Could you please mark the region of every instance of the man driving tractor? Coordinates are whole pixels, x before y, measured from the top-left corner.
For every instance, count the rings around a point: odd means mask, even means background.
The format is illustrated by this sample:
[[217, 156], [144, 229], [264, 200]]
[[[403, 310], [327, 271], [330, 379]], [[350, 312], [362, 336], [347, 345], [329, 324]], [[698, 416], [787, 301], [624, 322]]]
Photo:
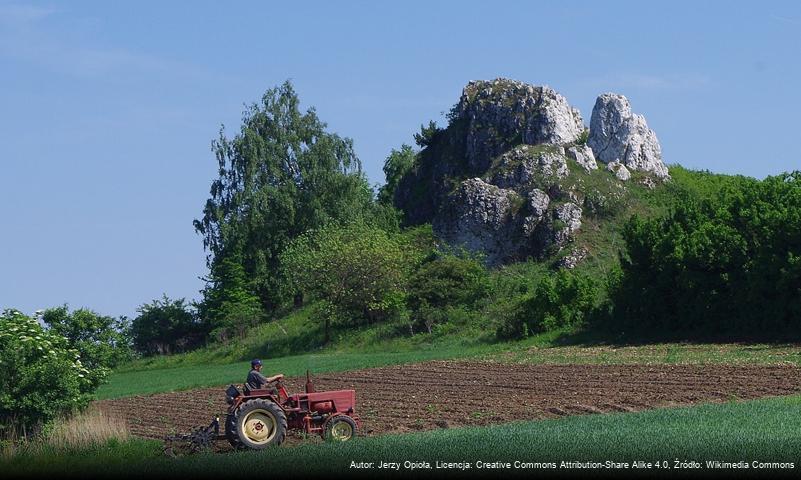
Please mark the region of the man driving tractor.
[[284, 378], [284, 374], [277, 374], [270, 377], [266, 377], [261, 373], [262, 363], [258, 358], [251, 361], [251, 370], [247, 377], [246, 384], [248, 388], [252, 390], [265, 389], [271, 390], [273, 395], [277, 395], [278, 393], [277, 389], [273, 386], [265, 387], [265, 385], [275, 382]]

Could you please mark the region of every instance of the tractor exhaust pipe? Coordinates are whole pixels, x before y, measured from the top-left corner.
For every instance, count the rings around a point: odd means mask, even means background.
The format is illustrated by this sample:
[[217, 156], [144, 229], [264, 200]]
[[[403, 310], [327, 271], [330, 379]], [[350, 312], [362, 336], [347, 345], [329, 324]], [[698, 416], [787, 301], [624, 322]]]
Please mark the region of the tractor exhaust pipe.
[[309, 371], [307, 368], [306, 375], [306, 382], [305, 387], [306, 393], [314, 393], [315, 391], [314, 386], [310, 378]]

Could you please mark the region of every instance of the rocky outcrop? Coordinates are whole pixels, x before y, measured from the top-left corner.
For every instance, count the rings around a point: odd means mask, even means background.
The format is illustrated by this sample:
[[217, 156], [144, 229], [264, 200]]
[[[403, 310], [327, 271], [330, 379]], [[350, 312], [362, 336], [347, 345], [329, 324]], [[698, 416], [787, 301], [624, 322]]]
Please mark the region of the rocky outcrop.
[[543, 191], [535, 188], [529, 192], [527, 201], [528, 215], [524, 217], [523, 221], [522, 230], [524, 236], [529, 237], [534, 233], [537, 227], [545, 217], [550, 201], [550, 197]]
[[631, 174], [629, 170], [620, 162], [615, 161], [607, 164], [607, 170], [613, 173], [618, 180], [625, 181], [629, 180], [631, 178]]
[[588, 172], [592, 170], [596, 170], [598, 168], [596, 160], [592, 150], [588, 145], [575, 145], [567, 149], [567, 156], [575, 161]]
[[575, 141], [584, 130], [583, 120], [578, 110], [570, 106], [565, 98], [547, 86], [535, 86], [507, 79], [498, 79], [491, 81], [471, 81], [464, 89], [460, 100], [455, 110], [456, 118], [466, 122], [466, 158], [469, 166], [475, 173], [488, 169], [492, 159], [519, 144], [537, 145], [542, 144], [563, 144]]
[[572, 250], [566, 255], [557, 261], [557, 266], [561, 268], [572, 269], [576, 267], [589, 253], [587, 249], [582, 247], [580, 247]]
[[536, 182], [542, 183], [543, 179], [550, 178], [558, 179], [566, 177], [569, 173], [564, 150], [561, 146], [535, 147], [527, 145], [522, 145], [502, 155], [492, 170], [491, 183], [501, 187], [518, 189], [528, 187]]
[[[583, 216], [612, 211], [625, 193], [632, 169], [651, 173], [637, 176], [637, 182], [668, 177], [656, 136], [647, 126], [642, 116], [632, 114], [628, 101], [620, 95], [604, 94], [599, 98], [593, 111], [588, 138], [580, 113], [568, 104], [565, 98], [550, 88], [504, 79], [470, 82], [464, 89], [460, 99], [449, 115], [450, 123], [446, 129], [428, 129], [419, 143], [424, 146], [413, 169], [403, 177], [395, 194], [395, 204], [404, 211], [407, 224], [418, 224], [430, 221], [437, 236], [448, 244], [483, 254], [488, 264], [493, 265], [531, 257], [543, 258], [569, 247], [571, 253], [562, 256], [565, 268], [572, 268], [587, 254], [581, 245], [571, 245], [581, 230]], [[597, 162], [601, 160], [606, 168], [601, 171]]]
[[571, 202], [557, 206], [554, 210], [554, 217], [555, 221], [552, 229], [553, 241], [556, 245], [564, 245], [570, 238], [572, 234], [578, 230], [581, 226], [582, 209], [577, 205]]
[[521, 200], [516, 192], [489, 184], [477, 177], [462, 182], [457, 190], [447, 198], [440, 215], [434, 218], [433, 228], [442, 239], [452, 245], [464, 248], [473, 252], [483, 252], [488, 263], [496, 264], [516, 255], [520, 247], [513, 233], [515, 226], [513, 207]]
[[628, 99], [622, 95], [606, 92], [598, 97], [592, 112], [589, 135], [587, 143], [595, 154], [595, 158], [605, 163], [620, 162], [629, 169], [650, 172], [661, 179], [669, 176], [667, 168], [662, 160], [661, 146], [654, 132], [649, 128], [643, 116], [632, 113]]

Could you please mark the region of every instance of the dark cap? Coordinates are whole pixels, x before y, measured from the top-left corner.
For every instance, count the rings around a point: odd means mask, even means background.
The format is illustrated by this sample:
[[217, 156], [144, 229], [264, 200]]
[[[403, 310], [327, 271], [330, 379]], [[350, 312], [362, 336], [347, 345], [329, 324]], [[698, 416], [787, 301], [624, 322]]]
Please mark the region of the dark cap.
[[251, 366], [253, 367], [262, 365], [262, 364], [261, 360], [257, 359], [253, 359], [251, 362]]

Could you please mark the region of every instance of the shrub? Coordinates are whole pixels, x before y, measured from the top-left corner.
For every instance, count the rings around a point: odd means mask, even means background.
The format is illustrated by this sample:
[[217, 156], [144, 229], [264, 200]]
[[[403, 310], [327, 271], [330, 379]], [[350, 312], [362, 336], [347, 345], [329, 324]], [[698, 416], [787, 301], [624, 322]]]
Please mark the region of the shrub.
[[243, 338], [248, 328], [254, 326], [260, 322], [264, 315], [261, 302], [258, 296], [254, 294], [252, 284], [249, 280], [245, 269], [242, 265], [241, 256], [237, 254], [229, 254], [212, 266], [209, 280], [203, 292], [204, 299], [199, 306], [198, 319], [198, 324], [192, 334], [202, 331], [210, 331], [210, 337], [221, 342], [226, 342], [233, 337]]
[[575, 142], [578, 145], [586, 145], [589, 135], [589, 129], [585, 128], [579, 135]]
[[505, 338], [520, 338], [534, 333], [567, 328], [574, 329], [583, 326], [596, 307], [600, 296], [600, 288], [591, 278], [586, 275], [565, 270], [560, 270], [554, 274], [542, 277], [531, 296], [522, 299], [516, 303], [513, 314], [508, 316], [498, 329], [498, 336]]
[[[44, 329], [35, 319], [27, 316], [16, 310], [9, 309], [0, 314], [0, 427], [2, 436], [20, 435], [24, 438], [35, 434], [39, 429], [57, 416], [70, 413], [86, 404], [90, 393], [94, 391], [95, 382], [89, 379], [91, 372], [81, 363], [80, 354], [76, 349], [70, 348], [67, 340], [53, 331]], [[102, 379], [102, 372], [96, 378]]]
[[66, 338], [70, 347], [76, 349], [80, 354], [83, 364], [89, 371], [87, 377], [94, 387], [99, 386], [110, 369], [132, 357], [131, 346], [125, 332], [127, 326], [124, 318], [118, 319], [100, 315], [88, 309], [78, 309], [71, 313], [66, 305], [60, 307], [48, 309], [44, 312], [42, 319], [46, 326], [53, 332]]
[[447, 322], [447, 307], [472, 306], [478, 301], [486, 297], [490, 289], [489, 275], [486, 269], [478, 259], [450, 254], [438, 254], [433, 256], [421, 264], [411, 277], [409, 287], [408, 305], [411, 311], [414, 324], [419, 328], [423, 327], [430, 333], [435, 324]]

